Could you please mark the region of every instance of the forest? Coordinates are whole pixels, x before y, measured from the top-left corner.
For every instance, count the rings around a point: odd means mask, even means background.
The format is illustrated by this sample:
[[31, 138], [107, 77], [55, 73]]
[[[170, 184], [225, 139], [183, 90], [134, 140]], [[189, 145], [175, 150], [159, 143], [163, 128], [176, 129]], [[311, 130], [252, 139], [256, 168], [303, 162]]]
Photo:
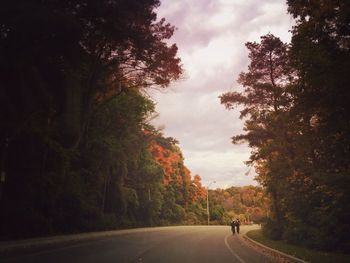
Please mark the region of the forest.
[[[1, 185], [0, 194], [0, 239], [6, 239], [122, 228], [179, 224], [207, 224], [206, 193], [199, 175], [192, 176], [190, 171], [186, 166], [177, 140], [167, 136], [149, 123], [156, 114], [154, 101], [146, 94], [149, 88], [165, 89], [171, 82], [181, 78], [182, 68], [176, 44], [168, 44], [175, 28], [163, 19], [158, 20], [154, 9], [160, 5], [158, 0], [136, 1], [26, 1], [7, 1], [0, 10], [0, 77], [2, 85], [0, 92]], [[228, 211], [233, 216], [243, 216], [250, 204], [240, 204], [249, 197], [240, 197], [233, 211], [222, 196], [238, 194], [238, 188], [227, 192], [209, 191], [213, 198], [213, 219], [215, 223], [227, 223]], [[254, 188], [247, 192], [254, 196]], [[254, 201], [246, 201], [258, 206]]]
[[241, 118], [245, 120], [244, 133], [231, 137], [234, 144], [245, 142], [253, 149], [247, 164], [255, 167], [257, 174], [256, 179], [266, 191], [270, 202], [268, 219], [263, 227], [264, 233], [271, 238], [285, 240], [289, 242], [319, 249], [349, 251], [350, 247], [349, 239], [350, 227], [348, 220], [350, 215], [349, 197], [350, 181], [350, 88], [350, 7], [348, 1], [309, 1], [287, 0], [288, 10], [295, 20], [290, 44], [284, 43], [272, 34], [263, 35], [260, 42], [246, 42], [250, 63], [247, 70], [239, 75], [238, 82], [242, 87], [241, 91], [228, 92], [220, 96], [221, 102], [229, 110], [241, 106]]
[[[154, 113], [154, 104], [145, 91], [151, 87], [162, 89], [181, 76], [182, 68], [176, 45], [167, 43], [175, 28], [163, 19], [158, 20], [154, 9], [160, 4], [158, 0], [135, 1], [26, 1], [20, 1], [7, 1], [1, 6], [0, 15], [1, 40], [0, 47], [0, 77], [2, 85], [0, 94], [1, 182], [1, 204], [0, 231], [2, 237], [19, 237], [157, 224], [163, 219], [159, 217], [161, 206], [160, 199], [165, 193], [163, 182], [163, 171], [149, 151], [151, 142], [163, 136], [147, 123]], [[171, 222], [181, 216], [183, 211], [175, 204], [173, 192], [166, 197], [172, 205], [164, 215], [164, 220]], [[180, 203], [187, 202], [188, 195]], [[164, 143], [170, 143], [163, 137]]]

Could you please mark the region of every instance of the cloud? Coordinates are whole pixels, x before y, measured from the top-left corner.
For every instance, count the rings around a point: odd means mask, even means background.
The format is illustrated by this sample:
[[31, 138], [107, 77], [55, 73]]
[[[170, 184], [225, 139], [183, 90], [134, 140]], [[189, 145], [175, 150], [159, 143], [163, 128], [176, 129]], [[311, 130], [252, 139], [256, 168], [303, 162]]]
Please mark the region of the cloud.
[[171, 41], [177, 43], [185, 72], [184, 80], [173, 83], [166, 93], [151, 91], [151, 95], [157, 104], [156, 108], [161, 116], [152, 123], [156, 125], [165, 125], [165, 134], [178, 139], [185, 158], [185, 163], [193, 174], [199, 174], [202, 178], [204, 184], [208, 185], [211, 181], [216, 180], [215, 187], [228, 187], [234, 185], [256, 184], [253, 179], [255, 175], [253, 170], [248, 177], [244, 174], [251, 169], [242, 163], [249, 159], [250, 149], [245, 145], [231, 145], [231, 137], [243, 132], [243, 121], [239, 119], [239, 110], [228, 111], [220, 103], [218, 96], [226, 92], [240, 89], [236, 81], [240, 72], [247, 70], [248, 61], [248, 53], [244, 44], [248, 41], [259, 41], [262, 34], [273, 33], [287, 43], [290, 38], [290, 30], [293, 22], [287, 13], [287, 8], [284, 2], [279, 0], [260, 1], [256, 0], [183, 0], [179, 1], [163, 0], [158, 12], [159, 17], [164, 17], [178, 29]]

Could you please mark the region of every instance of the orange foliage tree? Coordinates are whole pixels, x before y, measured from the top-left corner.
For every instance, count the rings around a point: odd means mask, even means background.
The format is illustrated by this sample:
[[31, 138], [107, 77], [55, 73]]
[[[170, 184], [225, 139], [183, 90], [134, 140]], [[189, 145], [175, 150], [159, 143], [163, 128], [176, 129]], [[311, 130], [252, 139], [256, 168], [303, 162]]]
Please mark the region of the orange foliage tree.
[[[178, 145], [178, 141], [170, 137], [166, 138], [158, 131], [152, 131], [151, 140], [150, 141], [149, 150], [154, 159], [163, 168], [164, 202], [162, 215], [170, 217], [170, 221], [183, 220], [187, 218], [189, 213], [197, 214], [192, 211], [197, 204], [205, 199], [206, 194], [205, 189], [202, 185], [200, 175], [195, 175], [192, 179], [191, 172], [184, 164], [184, 158]], [[197, 215], [190, 215], [197, 218], [191, 222], [202, 222], [197, 217], [202, 217], [198, 211]]]

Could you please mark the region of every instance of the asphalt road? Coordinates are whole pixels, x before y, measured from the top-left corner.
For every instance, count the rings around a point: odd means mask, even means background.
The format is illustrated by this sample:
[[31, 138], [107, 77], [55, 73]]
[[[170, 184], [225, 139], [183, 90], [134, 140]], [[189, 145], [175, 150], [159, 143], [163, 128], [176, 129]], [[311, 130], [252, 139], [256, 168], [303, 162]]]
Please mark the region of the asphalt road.
[[134, 263], [178, 263], [196, 262], [205, 263], [224, 263], [228, 262], [247, 263], [255, 263], [274, 262], [245, 244], [241, 236], [245, 232], [252, 226], [242, 226], [240, 235], [233, 236], [229, 226], [180, 226], [178, 227], [168, 227], [153, 229], [141, 229], [138, 231], [133, 231], [110, 237], [91, 241], [85, 241], [35, 252], [24, 255], [14, 255], [10, 258], [1, 260], [3, 263], [7, 262], [28, 263], [34, 262], [67, 263], [88, 263], [96, 262], [117, 263], [121, 262]]

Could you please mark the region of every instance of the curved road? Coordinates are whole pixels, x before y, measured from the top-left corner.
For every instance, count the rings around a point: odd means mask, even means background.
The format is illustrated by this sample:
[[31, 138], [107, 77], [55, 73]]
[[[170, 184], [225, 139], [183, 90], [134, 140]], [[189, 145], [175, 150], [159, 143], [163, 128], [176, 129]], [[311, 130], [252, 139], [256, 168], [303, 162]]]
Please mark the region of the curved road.
[[21, 256], [17, 255], [7, 259], [1, 262], [24, 262], [28, 263], [35, 262], [47, 262], [54, 263], [63, 262], [68, 263], [72, 262], [81, 263], [99, 262], [114, 263], [124, 262], [131, 263], [175, 263], [179, 262], [184, 263], [189, 262], [212, 263], [216, 262], [221, 263], [232, 262], [243, 263], [274, 262], [245, 244], [242, 239], [241, 234], [252, 228], [251, 226], [242, 226], [240, 235], [233, 236], [230, 231], [230, 227], [226, 226], [180, 226], [178, 227], [169, 227], [142, 229], [127, 231], [122, 234], [109, 237], [97, 240], [80, 242], [73, 244], [54, 248]]

